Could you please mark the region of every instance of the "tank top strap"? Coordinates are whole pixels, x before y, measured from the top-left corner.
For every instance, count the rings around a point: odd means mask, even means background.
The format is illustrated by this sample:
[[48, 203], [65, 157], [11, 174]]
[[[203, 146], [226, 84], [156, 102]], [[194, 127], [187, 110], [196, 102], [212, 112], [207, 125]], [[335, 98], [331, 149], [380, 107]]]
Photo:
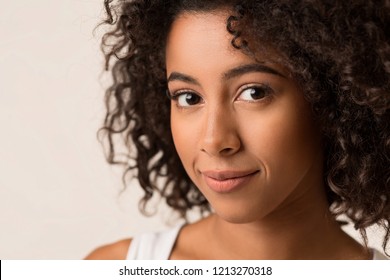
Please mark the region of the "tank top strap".
[[158, 232], [153, 232], [137, 235], [133, 238], [130, 246], [128, 251], [126, 259], [133, 260], [167, 260], [171, 253], [176, 240], [181, 228], [183, 227], [183, 223], [170, 229]]
[[371, 249], [372, 253], [372, 257], [373, 255], [372, 259], [375, 260], [390, 260], [387, 257], [377, 250], [375, 249]]

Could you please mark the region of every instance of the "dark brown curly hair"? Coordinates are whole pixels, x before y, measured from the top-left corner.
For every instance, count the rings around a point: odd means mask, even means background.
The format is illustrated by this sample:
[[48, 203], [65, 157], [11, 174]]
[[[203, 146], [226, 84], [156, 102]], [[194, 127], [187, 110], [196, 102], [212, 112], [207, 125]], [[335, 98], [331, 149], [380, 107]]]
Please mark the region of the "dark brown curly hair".
[[301, 86], [321, 126], [325, 145], [325, 167], [324, 178], [331, 210], [335, 215], [346, 214], [361, 232], [366, 242], [365, 227], [379, 223], [385, 230], [383, 245], [385, 251], [390, 234], [390, 139], [389, 135], [390, 77], [390, 1], [271, 0], [242, 1], [178, 0], [151, 0], [115, 1], [105, 0], [105, 6], [108, 16], [105, 22], [112, 27], [103, 37], [102, 47], [106, 60], [106, 68], [112, 71], [113, 83], [106, 93], [107, 113], [101, 130], [109, 163], [125, 165], [124, 181], [129, 173], [138, 180], [145, 193], [139, 208], [145, 212], [146, 203], [156, 192], [166, 199], [167, 204], [185, 217], [188, 210], [196, 206], [202, 211], [209, 211], [209, 204], [188, 177], [175, 150], [170, 129], [170, 101], [165, 94], [167, 87], [165, 67], [165, 43], [171, 24], [182, 11], [201, 12], [227, 8], [232, 12], [225, 25], [232, 36], [232, 45], [250, 55], [267, 52], [281, 54], [274, 58], [290, 70], [291, 75]]

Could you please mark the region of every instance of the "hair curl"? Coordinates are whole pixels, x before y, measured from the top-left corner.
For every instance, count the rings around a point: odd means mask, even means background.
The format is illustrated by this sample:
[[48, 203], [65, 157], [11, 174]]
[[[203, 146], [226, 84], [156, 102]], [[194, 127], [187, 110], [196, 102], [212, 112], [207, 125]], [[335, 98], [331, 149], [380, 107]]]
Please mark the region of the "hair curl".
[[[232, 45], [246, 53], [254, 56], [261, 51], [280, 54], [274, 58], [287, 67], [294, 78], [301, 86], [321, 126], [325, 145], [324, 179], [332, 211], [336, 214], [346, 214], [361, 232], [366, 242], [365, 228], [378, 223], [385, 228], [384, 251], [390, 235], [390, 139], [389, 135], [390, 77], [390, 1], [379, 1], [356, 0], [352, 1], [302, 0], [213, 1], [203, 0], [120, 1], [116, 4], [106, 0], [105, 5], [108, 16], [106, 22], [114, 27], [103, 36], [102, 45], [106, 60], [106, 68], [112, 71], [113, 83], [106, 93], [107, 112], [102, 131], [108, 144], [107, 160], [112, 164], [123, 164], [126, 168], [124, 176], [133, 169], [145, 193], [140, 205], [140, 210], [145, 210], [146, 203], [156, 192], [166, 199], [167, 204], [185, 217], [187, 211], [196, 205], [203, 211], [209, 210], [209, 203], [189, 179], [174, 148], [169, 122], [170, 102], [165, 95], [167, 88], [165, 68], [165, 41], [173, 21], [183, 11], [212, 11], [225, 7], [230, 8], [231, 14], [225, 25], [232, 36]], [[121, 160], [116, 141], [117, 136], [124, 141], [128, 159]]]

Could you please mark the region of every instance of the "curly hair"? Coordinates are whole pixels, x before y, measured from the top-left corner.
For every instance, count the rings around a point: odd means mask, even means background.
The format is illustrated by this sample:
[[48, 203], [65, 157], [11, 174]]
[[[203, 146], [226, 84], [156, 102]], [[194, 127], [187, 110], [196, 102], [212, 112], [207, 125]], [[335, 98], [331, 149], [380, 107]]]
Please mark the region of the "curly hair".
[[[302, 87], [304, 94], [321, 126], [325, 147], [324, 177], [330, 208], [335, 215], [346, 214], [361, 232], [366, 243], [365, 227], [379, 223], [385, 230], [383, 245], [385, 251], [390, 234], [390, 139], [389, 135], [390, 77], [390, 1], [385, 1], [271, 0], [242, 1], [176, 0], [139, 0], [114, 2], [106, 0], [105, 5], [108, 16], [105, 22], [113, 27], [103, 36], [102, 47], [106, 60], [106, 68], [112, 71], [113, 83], [106, 93], [107, 112], [102, 130], [105, 143], [108, 143], [107, 159], [110, 164], [123, 164], [125, 168], [124, 180], [129, 172], [138, 179], [144, 193], [139, 208], [145, 212], [146, 203], [157, 192], [165, 199], [168, 205], [185, 217], [188, 209], [199, 207], [201, 211], [209, 211], [209, 204], [188, 177], [175, 150], [170, 129], [170, 101], [165, 95], [167, 88], [165, 65], [165, 45], [170, 26], [177, 16], [184, 11], [197, 12], [212, 11], [222, 8], [228, 8], [231, 14], [226, 23], [227, 30], [231, 33], [233, 46], [250, 55], [267, 52], [278, 62], [288, 68], [292, 76]], [[125, 147], [127, 158], [123, 160], [119, 151], [121, 145]]]

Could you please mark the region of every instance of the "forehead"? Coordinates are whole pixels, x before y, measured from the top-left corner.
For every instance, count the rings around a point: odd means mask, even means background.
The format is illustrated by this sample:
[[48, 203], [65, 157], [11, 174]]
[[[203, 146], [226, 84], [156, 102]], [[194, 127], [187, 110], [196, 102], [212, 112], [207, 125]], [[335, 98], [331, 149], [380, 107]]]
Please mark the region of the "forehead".
[[232, 39], [232, 35], [227, 32], [226, 27], [226, 23], [228, 15], [227, 11], [216, 11], [214, 12], [185, 12], [179, 15], [173, 23], [167, 38], [166, 53], [166, 60], [169, 68], [169, 61], [179, 61], [181, 57], [187, 60], [189, 57], [200, 56], [204, 56], [205, 57], [211, 53], [211, 50], [220, 50], [220, 52], [229, 52], [233, 51], [233, 47], [229, 43]]
[[[215, 11], [209, 12], [185, 12], [179, 15], [173, 23], [167, 38], [166, 51], [166, 65], [167, 73], [173, 71], [180, 71], [180, 68], [188, 69], [188, 68], [208, 70], [218, 65], [225, 68], [231, 68], [239, 64], [252, 63], [257, 63], [275, 65], [287, 76], [289, 71], [277, 63], [277, 56], [269, 55], [273, 52], [268, 50], [266, 55], [261, 51], [257, 51], [255, 55], [249, 55], [240, 50], [233, 47], [232, 42], [235, 36], [227, 31], [227, 23], [228, 19], [231, 14], [229, 10], [225, 9]], [[264, 50], [268, 49], [264, 47]]]

